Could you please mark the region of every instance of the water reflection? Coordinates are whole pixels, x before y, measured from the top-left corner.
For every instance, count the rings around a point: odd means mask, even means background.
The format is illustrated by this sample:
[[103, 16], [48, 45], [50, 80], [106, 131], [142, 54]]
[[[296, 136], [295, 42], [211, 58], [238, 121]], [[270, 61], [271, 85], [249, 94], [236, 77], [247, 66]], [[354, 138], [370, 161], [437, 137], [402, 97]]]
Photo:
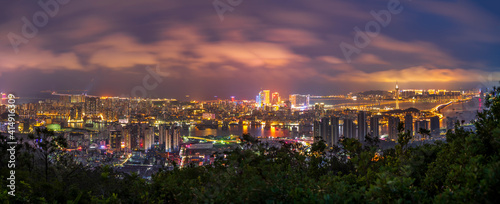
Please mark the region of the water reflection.
[[291, 127], [286, 127], [280, 128], [282, 127], [272, 126], [271, 128], [267, 129], [262, 126], [252, 126], [244, 125], [242, 126], [230, 126], [228, 130], [222, 130], [220, 126], [216, 129], [211, 129], [199, 130], [194, 127], [190, 127], [189, 130], [182, 130], [181, 133], [184, 136], [206, 136], [211, 135], [218, 136], [241, 135], [247, 133], [253, 136], [265, 138], [272, 137], [272, 138], [283, 137], [312, 137], [312, 127], [304, 127], [300, 126], [298, 131], [294, 132]]

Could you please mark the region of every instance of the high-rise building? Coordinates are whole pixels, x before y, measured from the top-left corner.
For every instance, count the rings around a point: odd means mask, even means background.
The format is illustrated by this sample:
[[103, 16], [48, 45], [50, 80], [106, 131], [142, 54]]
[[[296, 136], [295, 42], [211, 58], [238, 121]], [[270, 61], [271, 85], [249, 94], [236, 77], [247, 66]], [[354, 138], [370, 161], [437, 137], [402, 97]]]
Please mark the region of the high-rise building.
[[153, 148], [154, 146], [154, 127], [146, 127], [144, 130], [144, 149], [146, 152]]
[[122, 137], [122, 131], [115, 130], [111, 130], [109, 133], [110, 147], [115, 150], [118, 151], [122, 150], [121, 149]]
[[261, 92], [260, 90], [258, 97], [257, 95], [256, 101], [259, 105], [259, 107], [262, 107], [271, 105], [271, 101], [270, 96], [271, 98], [270, 91], [271, 90], [262, 90]]
[[[415, 120], [414, 127], [415, 135], [420, 133], [420, 129], [428, 130], [429, 128], [429, 122], [426, 120], [417, 120], [416, 122]], [[423, 137], [425, 135], [419, 135]]]
[[440, 127], [440, 120], [438, 116], [435, 116], [430, 119], [431, 135], [439, 135]]
[[338, 142], [340, 138], [339, 122], [339, 118], [334, 116], [333, 116], [331, 117], [330, 118], [330, 129], [331, 137], [330, 141], [327, 141], [330, 146], [338, 145]]
[[71, 101], [71, 95], [60, 95], [60, 100], [59, 98], [60, 102], [61, 102], [65, 104], [70, 103]]
[[72, 95], [71, 98], [71, 103], [81, 103], [85, 101], [85, 96], [83, 95]]
[[355, 133], [356, 129], [353, 120], [347, 118], [343, 120], [343, 134], [344, 138], [353, 138], [355, 137]]
[[271, 104], [270, 101], [270, 90], [263, 90], [264, 96], [264, 98], [263, 102], [265, 106], [267, 106]]
[[159, 141], [160, 149], [163, 151], [170, 152], [174, 152], [179, 150], [179, 146], [181, 141], [180, 131], [180, 127], [172, 125], [170, 126], [164, 125], [160, 125], [159, 130]]
[[314, 120], [313, 127], [313, 136], [314, 142], [317, 142], [321, 140], [322, 139], [321, 134], [321, 125], [320, 121]]
[[367, 134], [367, 129], [366, 116], [366, 112], [364, 111], [359, 111], [358, 116], [358, 135], [357, 139], [360, 141], [364, 141], [364, 139]]
[[85, 109], [84, 111], [85, 115], [94, 116], [98, 115], [99, 114], [99, 110], [100, 104], [99, 106], [100, 100], [98, 97], [86, 97], [85, 100]]
[[393, 116], [389, 117], [388, 121], [389, 135], [389, 139], [392, 140], [397, 140], [399, 131], [398, 128], [400, 123], [400, 119], [397, 117], [391, 117]]
[[295, 106], [296, 104], [296, 98], [297, 94], [291, 94], [293, 95], [289, 95], [289, 101], [291, 105], [291, 106]]
[[404, 121], [405, 125], [405, 133], [409, 131], [410, 137], [413, 137], [413, 117], [410, 113], [406, 114], [404, 118], [405, 122]]
[[138, 138], [139, 132], [139, 126], [135, 124], [128, 124], [124, 129], [124, 136], [125, 148], [127, 151], [131, 151], [139, 148]]
[[326, 117], [325, 117], [321, 119], [320, 128], [320, 135], [323, 141], [324, 140], [327, 144], [331, 143], [331, 133], [330, 122], [330, 118]]
[[395, 90], [396, 94], [395, 92], [396, 104], [396, 109], [399, 109], [399, 88], [397, 83], [396, 81], [396, 86]]
[[447, 125], [446, 129], [449, 130], [454, 130], [455, 128], [455, 123], [458, 122], [458, 118], [456, 117], [446, 117], [446, 125]]
[[271, 100], [272, 105], [275, 105], [280, 104], [281, 100], [278, 92], [274, 92], [272, 95], [272, 102]]
[[379, 127], [379, 117], [377, 116], [371, 116], [370, 121], [370, 132], [371, 136], [375, 137], [379, 137], [380, 136]]
[[168, 134], [169, 126], [168, 126], [165, 124], [161, 124], [160, 126], [159, 124], [158, 130], [159, 134], [158, 135], [158, 143], [160, 148], [163, 152], [166, 145], [166, 139]]
[[73, 120], [81, 120], [82, 118], [82, 106], [80, 105], [74, 105], [70, 110], [70, 119]]
[[310, 103], [310, 95], [303, 95], [297, 94], [293, 94], [289, 96], [289, 100], [291, 103], [292, 107], [308, 107]]
[[313, 130], [314, 132], [314, 136], [315, 142], [322, 140], [329, 146], [333, 146], [337, 145], [339, 138], [339, 118], [337, 117], [324, 117], [319, 121], [315, 121]]

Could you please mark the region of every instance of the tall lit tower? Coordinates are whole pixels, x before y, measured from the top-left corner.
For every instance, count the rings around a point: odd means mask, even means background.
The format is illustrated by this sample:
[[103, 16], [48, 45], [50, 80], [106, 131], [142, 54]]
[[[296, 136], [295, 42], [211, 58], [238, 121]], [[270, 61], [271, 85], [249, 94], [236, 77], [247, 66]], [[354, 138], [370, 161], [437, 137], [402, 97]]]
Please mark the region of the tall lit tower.
[[278, 92], [274, 92], [273, 94], [272, 92], [272, 97], [271, 101], [272, 105], [274, 105], [279, 104], [281, 100], [280, 101], [280, 97]]
[[265, 106], [270, 105], [270, 90], [263, 90], [264, 96], [264, 104], [267, 105]]
[[396, 88], [395, 86], [396, 96], [396, 109], [399, 109], [399, 88], [397, 82], [396, 83]]

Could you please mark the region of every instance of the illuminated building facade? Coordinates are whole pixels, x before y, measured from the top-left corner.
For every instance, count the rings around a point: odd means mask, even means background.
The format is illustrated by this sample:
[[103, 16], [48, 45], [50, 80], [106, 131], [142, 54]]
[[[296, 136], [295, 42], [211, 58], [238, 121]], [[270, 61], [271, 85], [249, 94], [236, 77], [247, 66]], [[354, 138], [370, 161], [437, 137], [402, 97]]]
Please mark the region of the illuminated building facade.
[[85, 115], [93, 116], [97, 116], [100, 112], [99, 108], [100, 106], [100, 99], [97, 97], [86, 97], [85, 102], [85, 109], [84, 111]]
[[170, 152], [179, 151], [179, 146], [181, 141], [180, 128], [181, 127], [175, 126], [169, 126], [165, 124], [163, 124], [159, 126], [159, 141], [160, 149], [163, 151]]
[[272, 95], [272, 99], [271, 101], [272, 105], [279, 105], [281, 103], [281, 99], [278, 92], [274, 92]]
[[116, 151], [120, 151], [122, 146], [122, 131], [113, 130], [109, 132], [110, 147], [114, 150]]
[[289, 100], [291, 103], [292, 107], [309, 107], [310, 101], [310, 95], [303, 95], [297, 94], [293, 94], [289, 96]]
[[397, 82], [396, 84], [395, 93], [396, 97], [395, 95], [396, 101], [396, 109], [399, 109], [399, 88]]
[[72, 95], [71, 98], [71, 103], [81, 103], [85, 102], [85, 96], [83, 95]]
[[263, 103], [266, 107], [267, 106], [271, 104], [270, 101], [270, 90], [263, 90], [263, 97], [264, 95]]

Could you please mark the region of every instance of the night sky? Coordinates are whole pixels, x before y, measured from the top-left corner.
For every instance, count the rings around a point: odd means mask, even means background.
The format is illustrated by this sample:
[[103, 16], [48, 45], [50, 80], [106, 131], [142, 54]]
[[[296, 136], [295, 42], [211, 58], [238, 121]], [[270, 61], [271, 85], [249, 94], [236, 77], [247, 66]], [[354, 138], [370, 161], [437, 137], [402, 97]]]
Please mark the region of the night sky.
[[[183, 98], [189, 94], [192, 99], [227, 98], [234, 95], [238, 99], [253, 99], [260, 89], [278, 91], [283, 95], [294, 93], [326, 95], [377, 89], [390, 90], [398, 82], [401, 89], [412, 88], [433, 88], [466, 89], [495, 85], [500, 78], [500, 2], [492, 0], [401, 0], [395, 14], [388, 11], [388, 2], [397, 5], [394, 0], [261, 0], [232, 0], [129, 0], [82, 1], [60, 0], [57, 11], [47, 13], [33, 0], [2, 1], [0, 8], [0, 91], [28, 97], [44, 90], [87, 90], [90, 95], [130, 95], [135, 86], [143, 86], [143, 79], [149, 74], [146, 68], [159, 66], [161, 83], [156, 87], [146, 90], [149, 97]], [[361, 48], [355, 45], [356, 27], [371, 40]], [[356, 48], [360, 52], [352, 54], [348, 63], [340, 46], [342, 42]], [[370, 12], [391, 14], [384, 27]], [[26, 21], [39, 31], [23, 32]], [[221, 9], [229, 9], [219, 16], [213, 2]], [[370, 33], [364, 32], [367, 25], [372, 25]], [[46, 0], [40, 2], [56, 2]]]

